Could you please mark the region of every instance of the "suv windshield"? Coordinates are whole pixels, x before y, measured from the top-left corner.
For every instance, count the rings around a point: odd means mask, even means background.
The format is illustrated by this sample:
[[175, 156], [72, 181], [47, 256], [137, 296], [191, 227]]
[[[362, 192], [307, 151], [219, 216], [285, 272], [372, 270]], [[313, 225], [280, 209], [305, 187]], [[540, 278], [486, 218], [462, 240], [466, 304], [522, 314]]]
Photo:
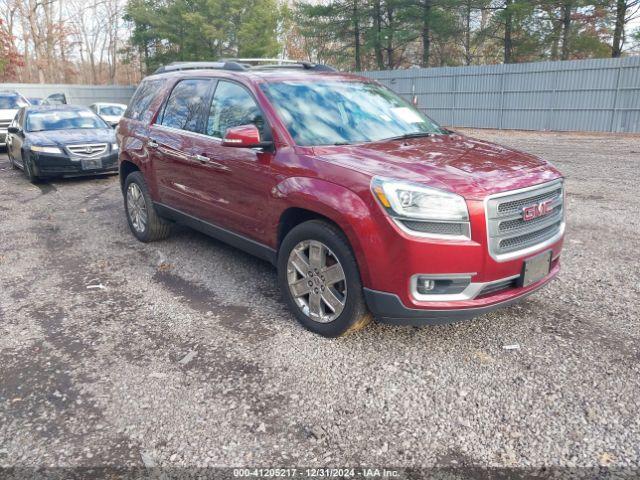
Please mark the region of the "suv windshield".
[[27, 101], [19, 95], [12, 94], [10, 95], [0, 95], [0, 109], [9, 109], [14, 110], [29, 105], [28, 101]]
[[92, 112], [88, 110], [57, 110], [53, 111], [30, 112], [27, 117], [26, 122], [26, 131], [31, 132], [50, 130], [83, 129], [92, 129], [109, 128], [105, 122]]
[[310, 146], [361, 143], [414, 135], [441, 134], [445, 132], [430, 119], [388, 89], [373, 83], [341, 81], [284, 81], [262, 84], [261, 88], [275, 107], [291, 135], [298, 145]]

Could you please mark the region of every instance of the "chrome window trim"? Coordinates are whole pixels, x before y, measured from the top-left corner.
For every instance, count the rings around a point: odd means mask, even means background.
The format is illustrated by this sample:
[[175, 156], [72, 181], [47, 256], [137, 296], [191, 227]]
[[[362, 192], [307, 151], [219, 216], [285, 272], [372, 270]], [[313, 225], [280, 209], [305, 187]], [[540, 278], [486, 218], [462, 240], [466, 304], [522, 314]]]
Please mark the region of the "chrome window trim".
[[426, 277], [432, 279], [452, 279], [467, 278], [471, 279], [476, 273], [470, 273], [466, 274], [437, 274], [433, 275], [427, 274], [416, 274], [411, 277], [410, 282], [410, 291], [413, 298], [418, 301], [425, 302], [465, 301], [472, 300], [477, 297], [486, 286], [518, 278], [520, 274], [515, 275], [487, 282], [472, 282], [461, 292], [457, 294], [441, 294], [437, 295], [421, 294], [417, 291], [417, 281], [418, 277]]
[[185, 130], [177, 128], [154, 123], [150, 126], [171, 132], [181, 133], [200, 138], [210, 139], [211, 140], [215, 140], [222, 143], [222, 138], [210, 136], [199, 132], [194, 132], [189, 130]]
[[[485, 219], [485, 223], [487, 250], [492, 259], [500, 263], [526, 256], [535, 252], [541, 251], [560, 240], [564, 234], [566, 226], [566, 211], [564, 178], [559, 178], [551, 181], [519, 189], [493, 194], [486, 197], [483, 201]], [[488, 204], [490, 200], [503, 197], [517, 195], [528, 191], [552, 188], [559, 184], [562, 188], [562, 220], [558, 232], [552, 237], [542, 242], [523, 249], [501, 254], [493, 254], [491, 247], [491, 230]], [[505, 220], [509, 218], [509, 216], [505, 216]]]

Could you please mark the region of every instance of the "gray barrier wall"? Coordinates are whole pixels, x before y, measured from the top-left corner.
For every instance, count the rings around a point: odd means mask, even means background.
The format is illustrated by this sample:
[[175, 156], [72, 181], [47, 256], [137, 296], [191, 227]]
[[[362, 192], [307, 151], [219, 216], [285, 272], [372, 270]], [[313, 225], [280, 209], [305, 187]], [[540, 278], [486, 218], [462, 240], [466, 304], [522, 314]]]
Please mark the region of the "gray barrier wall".
[[362, 72], [363, 76], [374, 78], [409, 100], [416, 94], [419, 108], [440, 123], [446, 125], [484, 128], [573, 131], [640, 132], [640, 57], [626, 57], [618, 59], [602, 59], [516, 64]]
[[[640, 56], [615, 59], [601, 59], [515, 64], [363, 72], [362, 75], [373, 78], [388, 86], [409, 100], [416, 94], [419, 108], [443, 125], [485, 128], [572, 131], [640, 132]], [[87, 105], [99, 101], [127, 103], [135, 90], [135, 86], [43, 85], [34, 84], [0, 84], [0, 89], [15, 89], [27, 96], [44, 97], [52, 93], [64, 92], [72, 103]]]
[[67, 97], [69, 103], [83, 105], [87, 106], [96, 102], [110, 102], [127, 104], [135, 91], [136, 86], [104, 86], [82, 85], [54, 84], [32, 84], [4, 83], [0, 85], [0, 90], [16, 90], [26, 97], [32, 97], [43, 98], [54, 93], [64, 93]]

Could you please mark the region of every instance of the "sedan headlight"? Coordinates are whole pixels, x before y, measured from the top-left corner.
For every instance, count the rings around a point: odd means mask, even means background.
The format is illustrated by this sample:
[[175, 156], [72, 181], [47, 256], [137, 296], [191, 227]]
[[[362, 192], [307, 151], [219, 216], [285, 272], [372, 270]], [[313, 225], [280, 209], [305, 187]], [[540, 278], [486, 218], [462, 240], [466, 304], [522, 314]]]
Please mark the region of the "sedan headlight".
[[112, 143], [111, 147], [112, 151], [112, 152], [116, 152], [120, 149], [119, 148], [117, 143]]
[[31, 146], [31, 151], [40, 153], [55, 154], [59, 154], [63, 152], [60, 148], [51, 146]]
[[464, 198], [455, 194], [406, 181], [376, 177], [372, 181], [371, 187], [373, 194], [389, 214], [403, 230], [415, 235], [439, 238], [470, 238], [469, 214]]

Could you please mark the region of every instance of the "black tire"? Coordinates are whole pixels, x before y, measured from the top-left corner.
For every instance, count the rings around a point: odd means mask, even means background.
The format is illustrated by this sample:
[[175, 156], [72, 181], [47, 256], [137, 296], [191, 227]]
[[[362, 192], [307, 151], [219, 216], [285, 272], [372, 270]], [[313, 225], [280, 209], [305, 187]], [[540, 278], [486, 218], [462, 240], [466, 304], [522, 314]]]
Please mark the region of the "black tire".
[[7, 148], [7, 154], [9, 162], [10, 165], [12, 169], [17, 170], [18, 168], [18, 167], [14, 161], [13, 156], [12, 158], [11, 152], [9, 148]]
[[[125, 179], [124, 198], [124, 202], [125, 212], [129, 226], [132, 232], [137, 239], [145, 243], [164, 239], [169, 236], [171, 228], [171, 224], [157, 214], [143, 176], [141, 172], [136, 171], [129, 174]], [[136, 228], [132, 219], [128, 203], [128, 194], [131, 184], [136, 185], [142, 193], [142, 197], [146, 208], [147, 220], [143, 228]]]
[[41, 181], [40, 177], [34, 174], [32, 165], [29, 157], [23, 153], [23, 166], [24, 166], [23, 170], [26, 177], [31, 183], [36, 184]]
[[[278, 280], [280, 289], [286, 303], [297, 319], [306, 329], [326, 337], [338, 337], [364, 328], [371, 320], [371, 315], [368, 311], [364, 299], [361, 280], [356, 260], [348, 241], [342, 231], [332, 224], [321, 220], [310, 220], [295, 227], [286, 235], [280, 247], [278, 257]], [[318, 241], [326, 246], [340, 263], [344, 272], [347, 293], [342, 312], [334, 319], [326, 323], [321, 323], [310, 318], [296, 302], [289, 287], [287, 267], [292, 250], [303, 241]]]

